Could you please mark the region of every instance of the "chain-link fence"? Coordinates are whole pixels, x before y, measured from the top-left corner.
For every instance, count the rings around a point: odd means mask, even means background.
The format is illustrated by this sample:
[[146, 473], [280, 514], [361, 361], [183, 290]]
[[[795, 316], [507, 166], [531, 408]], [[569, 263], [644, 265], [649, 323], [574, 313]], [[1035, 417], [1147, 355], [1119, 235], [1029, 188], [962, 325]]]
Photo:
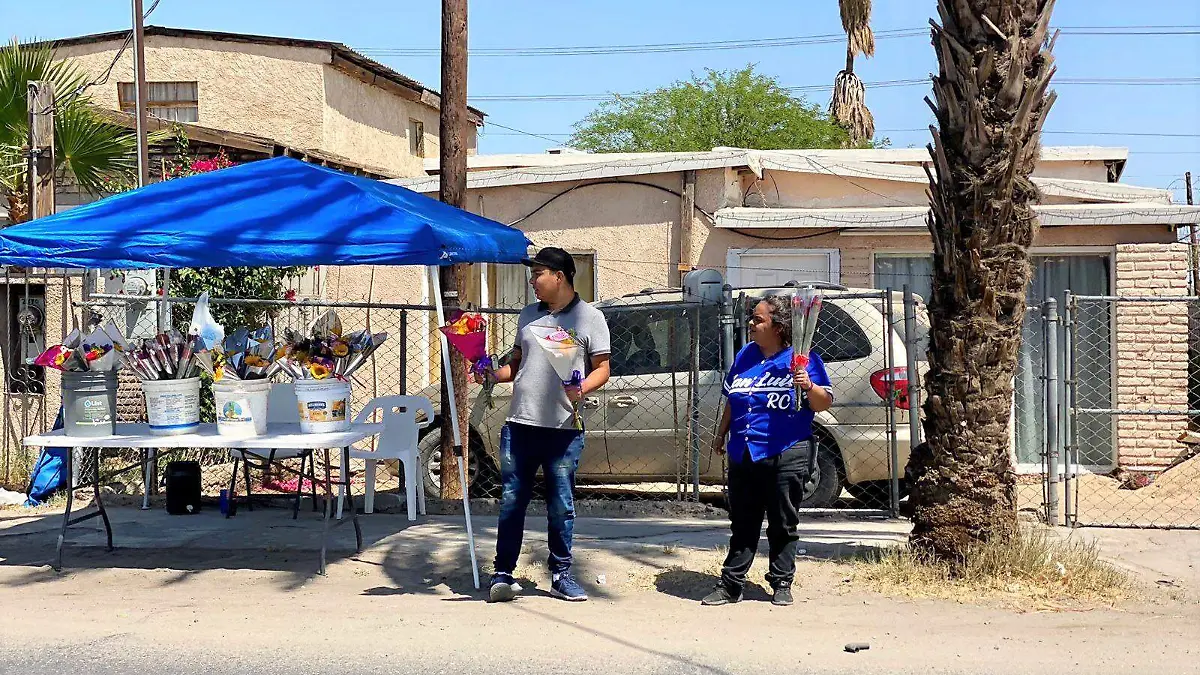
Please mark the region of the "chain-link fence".
[[[722, 382], [734, 352], [746, 343], [746, 320], [763, 291], [732, 290], [722, 302], [688, 300], [681, 291], [637, 294], [596, 303], [608, 320], [612, 346], [610, 383], [580, 403], [588, 441], [576, 476], [579, 499], [701, 501], [723, 505], [728, 458], [712, 447], [723, 406]], [[835, 407], [817, 416], [818, 470], [806, 491], [804, 507], [862, 509], [894, 513], [906, 490], [902, 476], [910, 445], [908, 409], [910, 396], [908, 372], [923, 372], [928, 325], [923, 307], [911, 303], [910, 322], [905, 323], [903, 295], [886, 291], [853, 292], [832, 288], [823, 291], [826, 297], [813, 347], [824, 359], [835, 391]], [[288, 329], [303, 331], [326, 310], [336, 309], [344, 328], [390, 334], [369, 364], [354, 375], [352, 410], [361, 410], [372, 398], [393, 394], [419, 395], [439, 404], [441, 367], [436, 314], [432, 306], [379, 303], [211, 299], [218, 322], [227, 316], [249, 324], [269, 324], [278, 336]], [[150, 490], [157, 490], [169, 460], [186, 459], [201, 463], [205, 495], [216, 496], [237, 478], [237, 491], [244, 495], [247, 482], [255, 495], [310, 493], [313, 480], [323, 483], [326, 467], [320, 452], [312, 464], [290, 459], [271, 470], [254, 462], [249, 469], [227, 451], [180, 449], [162, 453], [154, 464]], [[472, 498], [500, 497], [498, 446], [512, 385], [496, 385], [489, 407], [480, 387], [470, 385], [468, 476]], [[77, 311], [112, 321], [130, 338], [150, 337], [158, 331], [157, 300], [93, 294], [86, 302], [74, 301]], [[489, 320], [489, 352], [502, 357], [515, 343], [518, 308], [479, 308]], [[436, 421], [421, 438], [421, 474], [428, 496], [441, 495], [440, 428]], [[136, 377], [121, 373], [117, 408], [122, 421], [145, 421], [144, 401]], [[112, 490], [141, 496], [143, 477], [133, 470], [104, 478]], [[377, 476], [377, 492], [403, 492], [402, 469], [387, 462]], [[133, 450], [105, 453], [104, 472], [137, 464], [144, 457]], [[185, 326], [195, 306], [191, 299], [167, 299], [173, 325]], [[360, 491], [365, 474], [356, 463], [350, 469]], [[79, 461], [77, 474], [88, 477], [93, 468]], [[11, 441], [29, 433], [13, 430]], [[202, 401], [212, 401], [206, 386]]]
[[1143, 297], [1067, 296], [1064, 317], [1064, 367], [1060, 389], [1062, 401], [1063, 459], [1066, 480], [1062, 494], [1068, 524], [1168, 528], [1200, 527], [1200, 434], [1196, 434], [1200, 395], [1200, 300], [1194, 297]]

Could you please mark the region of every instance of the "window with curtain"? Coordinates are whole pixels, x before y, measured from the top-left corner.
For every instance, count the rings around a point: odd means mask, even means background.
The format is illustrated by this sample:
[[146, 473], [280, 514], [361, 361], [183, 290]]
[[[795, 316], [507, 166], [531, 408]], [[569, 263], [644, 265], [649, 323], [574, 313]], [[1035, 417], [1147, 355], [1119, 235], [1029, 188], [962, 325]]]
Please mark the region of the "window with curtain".
[[[149, 115], [164, 120], [187, 123], [199, 122], [198, 107], [198, 82], [147, 82], [147, 111]], [[136, 89], [134, 83], [120, 82], [118, 88], [120, 109], [127, 113], [134, 113], [136, 109]]]
[[[1015, 454], [1019, 464], [1038, 464], [1045, 444], [1044, 414], [1045, 402], [1042, 377], [1044, 366], [1045, 352], [1041, 305], [1048, 298], [1055, 298], [1061, 305], [1065, 291], [1087, 295], [1107, 295], [1110, 290], [1110, 260], [1108, 255], [1059, 255], [1055, 256], [1032, 256], [1033, 278], [1027, 293], [1027, 306], [1015, 385]], [[1085, 408], [1108, 408], [1112, 406], [1112, 350], [1110, 330], [1080, 330], [1076, 337], [1075, 373], [1077, 384], [1077, 406]], [[1087, 467], [1111, 467], [1115, 458], [1111, 420], [1108, 416], [1091, 415], [1078, 417], [1080, 464]], [[1096, 303], [1081, 309], [1091, 314], [1077, 317], [1080, 326], [1109, 326], [1108, 306]], [[1060, 382], [1065, 375], [1066, 357], [1060, 332], [1058, 375]]]
[[[1110, 290], [1110, 258], [1106, 255], [1081, 255], [1031, 256], [1034, 272], [1027, 296], [1028, 307], [1023, 328], [1014, 396], [1014, 449], [1018, 463], [1027, 465], [1039, 463], [1045, 442], [1044, 427], [1044, 393], [1041, 378], [1044, 366], [1043, 326], [1040, 317], [1041, 305], [1048, 296], [1062, 301], [1064, 292], [1069, 289], [1078, 294], [1106, 295]], [[1076, 344], [1079, 407], [1107, 408], [1112, 406], [1112, 361], [1109, 331], [1081, 331]], [[879, 289], [902, 289], [905, 283], [926, 301], [931, 297], [932, 256], [928, 255], [904, 255], [876, 254], [874, 261], [874, 286]], [[1084, 466], [1107, 467], [1113, 464], [1113, 436], [1110, 421], [1102, 416], [1084, 416], [1079, 419], [1080, 461]], [[1107, 325], [1108, 318], [1104, 316], [1078, 317], [1088, 325]], [[1060, 352], [1059, 364], [1061, 380], [1066, 355]], [[1088, 306], [1087, 311], [1108, 311], [1099, 306]]]

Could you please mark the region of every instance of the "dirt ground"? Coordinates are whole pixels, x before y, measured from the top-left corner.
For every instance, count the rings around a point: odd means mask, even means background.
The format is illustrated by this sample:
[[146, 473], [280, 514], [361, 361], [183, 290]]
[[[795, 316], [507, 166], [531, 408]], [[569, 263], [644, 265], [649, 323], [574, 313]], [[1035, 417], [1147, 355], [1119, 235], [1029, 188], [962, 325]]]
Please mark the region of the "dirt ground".
[[[896, 600], [866, 591], [847, 581], [848, 567], [832, 559], [904, 534], [890, 525], [870, 527], [876, 539], [867, 541], [862, 524], [832, 519], [804, 536], [805, 556], [799, 567], [796, 606], [772, 607], [761, 581], [765, 562], [758, 560], [751, 578], [758, 581], [741, 604], [722, 608], [701, 608], [697, 601], [716, 581], [723, 529], [710, 521], [682, 521], [643, 536], [635, 533], [636, 521], [578, 522], [577, 572], [593, 597], [589, 603], [571, 604], [548, 597], [543, 532], [530, 533], [519, 573], [527, 591], [513, 604], [489, 605], [473, 587], [460, 532], [452, 519], [410, 527], [397, 521], [398, 533], [375, 538], [372, 528], [387, 530], [390, 516], [371, 517], [367, 549], [357, 556], [341, 547], [325, 578], [314, 575], [312, 551], [278, 544], [316, 521], [298, 522], [256, 510], [265, 527], [260, 534], [215, 545], [200, 534], [135, 529], [136, 512], [119, 528], [133, 544], [108, 554], [88, 534], [69, 548], [68, 571], [58, 574], [44, 564], [54, 549], [48, 533], [0, 535], [0, 673], [84, 672], [95, 673], [395, 672], [462, 673], [641, 673], [842, 672], [1086, 673], [1136, 670], [1157, 673], [1195, 672], [1200, 653], [1200, 595], [1167, 592], [1150, 582], [1136, 598], [1116, 606], [1077, 607], [1044, 613], [946, 602]], [[495, 544], [488, 522], [480, 518], [479, 548], [485, 564]], [[150, 548], [155, 536], [186, 542], [187, 547]], [[867, 642], [871, 649], [851, 654], [843, 649], [852, 642]]]

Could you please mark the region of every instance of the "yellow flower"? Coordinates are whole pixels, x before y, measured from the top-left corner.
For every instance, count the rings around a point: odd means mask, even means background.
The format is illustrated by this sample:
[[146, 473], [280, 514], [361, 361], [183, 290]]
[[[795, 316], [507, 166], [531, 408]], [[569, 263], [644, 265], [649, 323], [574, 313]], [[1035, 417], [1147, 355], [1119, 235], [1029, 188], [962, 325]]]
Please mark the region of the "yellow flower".
[[342, 341], [338, 341], [333, 344], [332, 349], [334, 356], [339, 357], [345, 357], [349, 352], [349, 348], [348, 344]]
[[330, 369], [322, 364], [315, 363], [310, 366], [310, 372], [314, 379], [320, 380], [327, 378], [330, 374]]

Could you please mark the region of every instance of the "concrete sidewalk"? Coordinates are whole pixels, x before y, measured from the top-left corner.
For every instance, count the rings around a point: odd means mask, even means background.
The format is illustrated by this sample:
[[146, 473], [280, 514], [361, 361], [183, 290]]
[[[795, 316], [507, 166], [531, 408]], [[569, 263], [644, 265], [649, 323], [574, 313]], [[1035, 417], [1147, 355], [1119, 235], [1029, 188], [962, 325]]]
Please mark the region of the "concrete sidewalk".
[[[323, 527], [321, 515], [303, 509], [298, 520], [292, 520], [290, 510], [275, 508], [244, 509], [228, 520], [211, 508], [193, 516], [170, 516], [161, 509], [145, 511], [128, 507], [109, 508], [118, 555], [109, 558], [116, 566], [125, 567], [140, 560], [155, 566], [188, 565], [190, 560], [207, 567], [226, 559], [228, 566], [243, 565], [253, 569], [268, 569], [286, 559], [284, 566], [315, 567]], [[466, 569], [466, 531], [462, 516], [430, 515], [409, 523], [405, 515], [380, 513], [359, 516], [364, 540], [364, 553], [354, 556], [354, 532], [349, 522], [330, 531], [330, 562], [352, 558], [388, 558], [399, 564], [402, 558], [416, 556], [438, 567]], [[1145, 582], [1200, 595], [1200, 531], [1127, 530], [1098, 528], [1058, 529], [1059, 535], [1098, 543], [1103, 556], [1129, 570]], [[728, 543], [728, 525], [719, 519], [640, 517], [580, 517], [575, 520], [575, 541], [581, 560], [598, 551], [621, 556], [685, 549], [719, 556], [716, 550]], [[801, 548], [807, 558], [832, 559], [904, 541], [910, 528], [908, 521], [833, 515], [805, 518], [801, 524]], [[44, 565], [50, 562], [62, 512], [27, 515], [12, 509], [0, 512], [0, 565]], [[104, 534], [99, 518], [69, 528], [63, 562], [69, 570], [75, 561], [88, 567], [104, 565]], [[494, 552], [497, 517], [474, 516], [473, 524], [480, 567], [486, 569]], [[533, 562], [544, 552], [546, 518], [531, 514], [527, 520], [526, 554]]]
[[[226, 519], [213, 509], [189, 516], [173, 516], [160, 509], [143, 511], [136, 508], [116, 507], [108, 510], [114, 533], [114, 546], [121, 550], [265, 551], [270, 553], [319, 551], [323, 526], [321, 515], [302, 510], [298, 520], [293, 520], [289, 510], [275, 508], [241, 509], [235, 517]], [[720, 520], [646, 517], [580, 517], [575, 520], [575, 542], [581, 549], [622, 551], [648, 547], [674, 547], [712, 551], [728, 543], [728, 525]], [[431, 550], [466, 546], [465, 520], [460, 516], [429, 515], [410, 523], [405, 515], [379, 513], [359, 516], [364, 542], [364, 554], [404, 548]], [[909, 527], [906, 521], [831, 516], [804, 520], [801, 526], [801, 546], [809, 557], [834, 558], [866, 548], [903, 542]], [[22, 517], [9, 512], [0, 518], [0, 557], [10, 564], [21, 558], [18, 549], [42, 550], [53, 545], [61, 523], [61, 512]], [[103, 548], [105, 543], [101, 520], [94, 519], [68, 529], [65, 557], [69, 567], [72, 550]], [[495, 546], [496, 516], [474, 516], [472, 522], [480, 558], [490, 558]], [[354, 553], [354, 533], [348, 517], [330, 533], [330, 551], [340, 556]], [[546, 519], [530, 514], [526, 524], [526, 541], [534, 545], [545, 540]]]

